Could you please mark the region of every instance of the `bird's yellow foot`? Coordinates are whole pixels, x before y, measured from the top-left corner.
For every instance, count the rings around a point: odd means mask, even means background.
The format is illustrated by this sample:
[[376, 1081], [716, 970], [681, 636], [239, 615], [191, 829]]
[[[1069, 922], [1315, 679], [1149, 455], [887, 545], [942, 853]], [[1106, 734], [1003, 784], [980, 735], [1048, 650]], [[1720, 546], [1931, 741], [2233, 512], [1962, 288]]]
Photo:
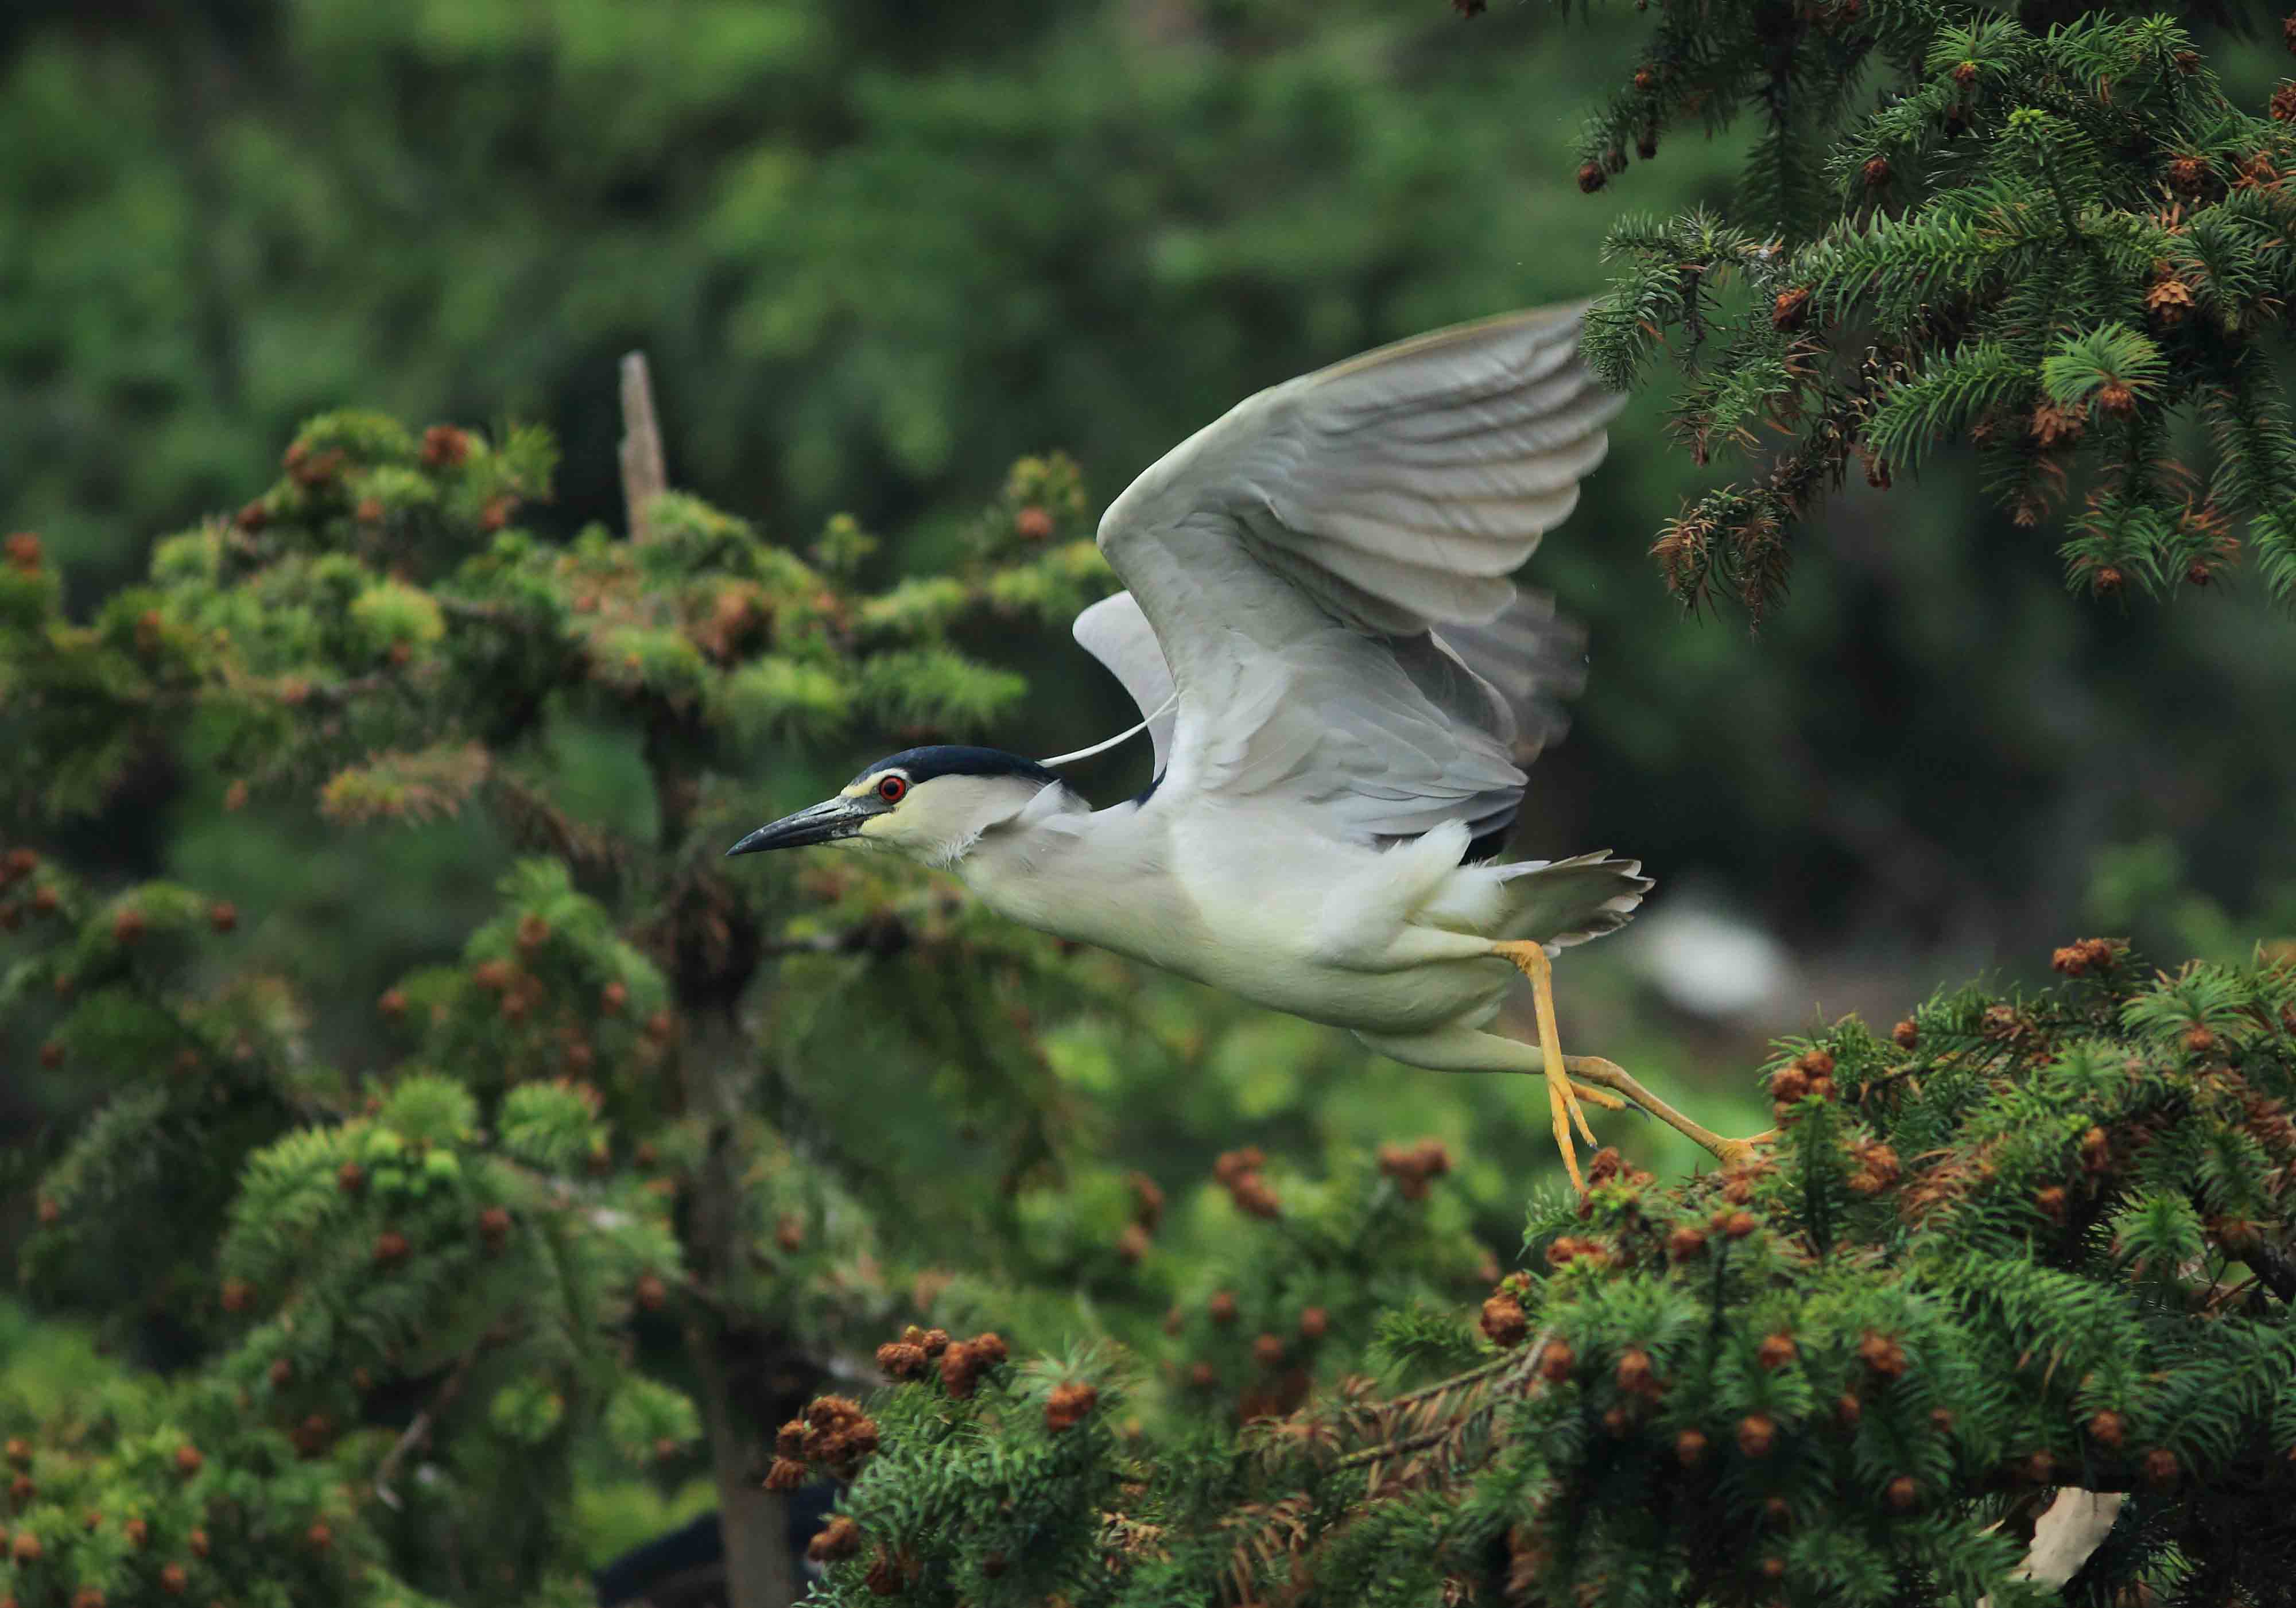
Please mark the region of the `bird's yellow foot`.
[[1538, 943], [1509, 941], [1493, 945], [1494, 952], [1515, 964], [1531, 981], [1556, 1140], [1574, 1188], [1584, 1194], [1585, 1185], [1576, 1160], [1571, 1128], [1573, 1121], [1591, 1148], [1595, 1143], [1578, 1103], [1582, 1098], [1612, 1111], [1630, 1103], [1668, 1124], [1730, 1166], [1753, 1159], [1753, 1147], [1768, 1135], [1748, 1139], [1728, 1139], [1707, 1130], [1656, 1096], [1616, 1064], [1602, 1057], [1562, 1055], [1553, 1001], [1551, 963]]
[[1565, 1056], [1563, 1061], [1570, 1073], [1587, 1083], [1616, 1093], [1678, 1131], [1731, 1167], [1753, 1160], [1755, 1146], [1774, 1136], [1767, 1133], [1742, 1139], [1727, 1138], [1710, 1132], [1661, 1100], [1616, 1064], [1603, 1058], [1592, 1056]]
[[1584, 1194], [1587, 1186], [1577, 1161], [1572, 1130], [1573, 1122], [1592, 1149], [1595, 1144], [1561, 1053], [1552, 997], [1551, 964], [1540, 943], [1509, 941], [1494, 944], [1494, 952], [1515, 964], [1532, 981], [1540, 1041], [1555, 1139], [1573, 1189]]

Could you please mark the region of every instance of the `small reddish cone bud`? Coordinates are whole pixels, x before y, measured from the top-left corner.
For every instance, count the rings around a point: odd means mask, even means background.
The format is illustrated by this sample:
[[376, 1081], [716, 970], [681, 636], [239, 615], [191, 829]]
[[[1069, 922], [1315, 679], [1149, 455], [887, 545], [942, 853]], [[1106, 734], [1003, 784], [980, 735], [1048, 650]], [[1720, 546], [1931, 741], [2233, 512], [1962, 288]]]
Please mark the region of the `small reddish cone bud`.
[[1128, 1263], [1136, 1264], [1144, 1259], [1151, 1248], [1151, 1241], [1148, 1231], [1136, 1223], [1128, 1225], [1119, 1232], [1114, 1247], [1120, 1258]]
[[1520, 1344], [1528, 1337], [1529, 1328], [1527, 1317], [1519, 1301], [1512, 1294], [1499, 1292], [1487, 1299], [1482, 1305], [1480, 1321], [1480, 1331], [1496, 1345], [1507, 1350]]
[[106, 1608], [107, 1601], [105, 1594], [98, 1588], [91, 1587], [82, 1588], [75, 1593], [71, 1600], [71, 1608]]
[[778, 1456], [801, 1461], [806, 1456], [809, 1427], [802, 1418], [787, 1421], [777, 1431], [775, 1448]]
[[1318, 1307], [1310, 1307], [1303, 1309], [1299, 1321], [1299, 1330], [1302, 1338], [1310, 1341], [1321, 1339], [1328, 1330], [1328, 1316], [1324, 1309]]
[[538, 948], [548, 940], [551, 934], [549, 923], [537, 915], [528, 913], [521, 917], [515, 931], [516, 942], [522, 950], [529, 953]]
[[776, 1243], [784, 1252], [794, 1253], [802, 1248], [805, 1238], [802, 1223], [795, 1216], [784, 1216], [778, 1222], [775, 1234]]
[[1951, 70], [1950, 76], [1956, 84], [1965, 88], [1974, 82], [1979, 73], [1979, 68], [1973, 61], [1964, 60]]
[[42, 1066], [49, 1071], [62, 1067], [65, 1059], [65, 1052], [61, 1045], [52, 1040], [42, 1044], [38, 1053], [38, 1058]]
[[1911, 1476], [1900, 1475], [1890, 1481], [1885, 1489], [1886, 1499], [1892, 1509], [1901, 1512], [1910, 1511], [1917, 1505], [1920, 1493], [1918, 1482]]
[[2136, 409], [2136, 400], [2132, 389], [2117, 380], [2107, 382], [2097, 390], [2096, 398], [2099, 406], [2108, 413], [2121, 417], [2132, 415]]
[[183, 1563], [170, 1563], [162, 1567], [160, 1577], [160, 1583], [163, 1591], [171, 1596], [180, 1596], [186, 1590], [188, 1584], [188, 1571]]
[[1891, 1032], [1892, 1040], [1901, 1048], [1911, 1049], [1917, 1044], [1919, 1036], [1916, 1025], [1911, 1019], [1905, 1019], [1896, 1024]]
[[808, 1558], [817, 1563], [833, 1562], [854, 1555], [859, 1549], [861, 1535], [857, 1522], [848, 1515], [837, 1515], [831, 1518], [825, 1527], [813, 1537], [808, 1546]]
[[386, 1268], [393, 1267], [405, 1260], [411, 1251], [410, 1243], [403, 1233], [394, 1229], [386, 1229], [377, 1236], [373, 1248], [373, 1259], [376, 1266]]
[[15, 1537], [12, 1549], [14, 1559], [20, 1564], [37, 1563], [44, 1555], [44, 1546], [38, 1537], [29, 1530], [23, 1530]]
[[2218, 1037], [2208, 1026], [2197, 1024], [2188, 1030], [2184, 1036], [2184, 1043], [2189, 1052], [2195, 1054], [2205, 1054], [2215, 1048]]
[[405, 993], [396, 988], [384, 992], [378, 999], [378, 1008], [382, 1014], [390, 1019], [396, 1020], [403, 1016], [407, 1007], [407, 1000]]
[[186, 1545], [195, 1557], [204, 1559], [209, 1555], [210, 1544], [207, 1532], [202, 1529], [193, 1529], [186, 1538]]
[[789, 1491], [798, 1489], [805, 1484], [808, 1475], [806, 1465], [802, 1463], [785, 1456], [778, 1456], [774, 1459], [764, 1482], [764, 1488], [770, 1491]]
[[195, 1446], [186, 1443], [178, 1448], [175, 1454], [175, 1461], [178, 1472], [187, 1477], [198, 1473], [203, 1466], [204, 1461], [203, 1456]]
[[1019, 509], [1014, 517], [1014, 530], [1024, 541], [1043, 542], [1054, 533], [1054, 522], [1050, 513], [1041, 505], [1030, 505]]
[[1575, 1354], [1567, 1343], [1559, 1339], [1549, 1341], [1539, 1358], [1538, 1367], [1541, 1377], [1551, 1384], [1560, 1384], [1569, 1380], [1576, 1366]]
[[1797, 1355], [1797, 1348], [1792, 1337], [1784, 1333], [1773, 1333], [1760, 1341], [1757, 1349], [1757, 1361], [1762, 1368], [1771, 1371], [1781, 1369], [1794, 1360]]
[[1271, 1333], [1263, 1333], [1254, 1339], [1253, 1350], [1255, 1358], [1263, 1367], [1273, 1368], [1280, 1365], [1284, 1358], [1284, 1342], [1280, 1337]]
[[1232, 1323], [1237, 1315], [1237, 1304], [1234, 1295], [1229, 1291], [1216, 1292], [1210, 1298], [1207, 1308], [1208, 1315], [1214, 1323], [1224, 1325]]
[[31, 900], [33, 909], [36, 914], [43, 915], [54, 914], [60, 908], [61, 898], [54, 888], [44, 885], [35, 890]]
[[664, 1281], [657, 1275], [649, 1273], [641, 1276], [636, 1283], [635, 1292], [637, 1304], [647, 1311], [660, 1311], [666, 1305], [668, 1292]]
[[1097, 1402], [1097, 1388], [1086, 1382], [1068, 1382], [1057, 1386], [1051, 1391], [1045, 1411], [1045, 1422], [1048, 1432], [1059, 1433], [1071, 1428], [1092, 1412]]
[[131, 1545], [140, 1548], [148, 1545], [150, 1533], [148, 1522], [139, 1516], [129, 1519], [123, 1527], [123, 1533]]
[[324, 1552], [332, 1547], [333, 1538], [331, 1527], [324, 1521], [318, 1521], [312, 1523], [306, 1531], [306, 1542], [315, 1550]]
[[12, 1478], [10, 1483], [10, 1498], [18, 1510], [28, 1507], [37, 1494], [37, 1485], [29, 1476], [20, 1473]]
[[2179, 1478], [2180, 1471], [2178, 1460], [2173, 1452], [2164, 1448], [2155, 1448], [2146, 1453], [2143, 1460], [2144, 1477], [2154, 1486], [2164, 1489], [2174, 1485]]
[[1606, 183], [1606, 176], [1600, 163], [1590, 160], [1581, 165], [1577, 175], [1578, 186], [1584, 193], [1593, 193], [1601, 190]]
[[507, 1209], [495, 1205], [482, 1211], [479, 1219], [480, 1233], [488, 1240], [498, 1242], [507, 1235], [512, 1225], [512, 1219]]
[[1794, 287], [1777, 294], [1773, 306], [1773, 324], [1775, 330], [1789, 332], [1800, 329], [1805, 321], [1811, 297], [1809, 291], [1804, 287]]
[[668, 1010], [660, 1010], [650, 1015], [644, 1026], [645, 1036], [651, 1040], [660, 1045], [667, 1045], [674, 1035], [676, 1027], [675, 1020]]
[[888, 1596], [898, 1594], [906, 1583], [906, 1572], [898, 1558], [881, 1546], [873, 1559], [865, 1579], [867, 1587], [873, 1596]]
[[1902, 1346], [1893, 1338], [1870, 1330], [1865, 1333], [1858, 1347], [1858, 1355], [1866, 1366], [1882, 1377], [1893, 1379], [1903, 1374], [1908, 1366]]
[[224, 1310], [235, 1314], [248, 1311], [253, 1304], [254, 1292], [252, 1285], [243, 1279], [231, 1278], [225, 1281], [221, 1288], [220, 1300]]
[[5, 1442], [4, 1456], [8, 1463], [19, 1468], [29, 1466], [32, 1456], [32, 1449], [29, 1441], [21, 1437], [12, 1437]]
[[2021, 1476], [2029, 1482], [2035, 1485], [2046, 1485], [2052, 1482], [2055, 1470], [2054, 1458], [2049, 1452], [2044, 1450], [2033, 1453], [2024, 1459], [2020, 1470]]
[[1640, 1348], [1633, 1346], [1621, 1352], [1615, 1371], [1616, 1381], [1620, 1390], [1638, 1393], [1649, 1391], [1656, 1382], [1652, 1361], [1648, 1353]]
[[1878, 156], [1867, 160], [1861, 171], [1863, 180], [1868, 188], [1878, 189], [1884, 187], [1891, 182], [1892, 175], [1890, 166], [1886, 158]]
[[1772, 1074], [1770, 1080], [1770, 1092], [1775, 1101], [1789, 1103], [1800, 1101], [1810, 1093], [1811, 1079], [1800, 1067], [1790, 1065]]
[[897, 1341], [879, 1346], [875, 1354], [876, 1365], [890, 1380], [905, 1380], [917, 1378], [924, 1373], [928, 1359], [923, 1346], [909, 1341]]
[[1708, 1445], [1708, 1438], [1701, 1432], [1694, 1429], [1685, 1429], [1676, 1437], [1675, 1450], [1678, 1461], [1685, 1469], [1694, 1466], [1703, 1459]]
[[1218, 1374], [1211, 1362], [1200, 1360], [1192, 1366], [1189, 1375], [1191, 1383], [1198, 1389], [1210, 1389], [1217, 1382]]
[[619, 980], [607, 983], [601, 991], [600, 1004], [603, 1013], [609, 1015], [619, 1015], [626, 1007], [628, 997], [627, 988]]
[[2268, 103], [2267, 111], [2273, 119], [2284, 122], [2296, 120], [2296, 83], [2284, 83], [2275, 91]]
[[1762, 1558], [1758, 1567], [1760, 1574], [1766, 1580], [1775, 1581], [1783, 1579], [1786, 1570], [1785, 1560], [1775, 1555], [1769, 1555]]
[[4, 540], [4, 552], [9, 563], [21, 573], [34, 573], [40, 568], [43, 561], [43, 548], [40, 536], [28, 530], [10, 534]]
[[2038, 1190], [2035, 1196], [2035, 1203], [2038, 1210], [2052, 1222], [2062, 1225], [2066, 1221], [2068, 1210], [2068, 1192], [2062, 1186], [2051, 1185]]
[[1683, 1223], [1669, 1231], [1667, 1240], [1667, 1252], [1669, 1259], [1677, 1262], [1690, 1260], [1703, 1255], [1707, 1247], [1706, 1234], [1693, 1226]]
[[340, 1192], [348, 1194], [356, 1195], [365, 1189], [368, 1177], [359, 1163], [347, 1161], [338, 1169], [336, 1178]]
[[1758, 1225], [1752, 1214], [1742, 1210], [1727, 1214], [1721, 1223], [1722, 1232], [1731, 1240], [1742, 1240], [1754, 1233]]
[[1862, 1402], [1855, 1393], [1844, 1392], [1838, 1397], [1834, 1415], [1837, 1424], [1843, 1429], [1853, 1428], [1862, 1417]]
[[211, 929], [218, 934], [228, 934], [235, 930], [238, 920], [238, 913], [235, 905], [228, 901], [218, 901], [211, 904], [209, 914]]
[[1776, 1424], [1767, 1415], [1754, 1414], [1741, 1419], [1737, 1431], [1737, 1442], [1742, 1452], [1748, 1456], [1759, 1458], [1767, 1456], [1775, 1442]]
[[2109, 1448], [2117, 1448], [2121, 1444], [2125, 1434], [2125, 1422], [2120, 1415], [2110, 1410], [2103, 1410], [2093, 1415], [2087, 1426], [2090, 1436], [2101, 1445]]
[[293, 1379], [293, 1365], [289, 1359], [283, 1358], [273, 1362], [268, 1371], [269, 1382], [276, 1389], [284, 1389]]
[[2120, 570], [2112, 566], [2099, 567], [2094, 573], [2093, 583], [2095, 590], [2101, 594], [2111, 595], [2120, 593], [2125, 583], [2125, 577]]

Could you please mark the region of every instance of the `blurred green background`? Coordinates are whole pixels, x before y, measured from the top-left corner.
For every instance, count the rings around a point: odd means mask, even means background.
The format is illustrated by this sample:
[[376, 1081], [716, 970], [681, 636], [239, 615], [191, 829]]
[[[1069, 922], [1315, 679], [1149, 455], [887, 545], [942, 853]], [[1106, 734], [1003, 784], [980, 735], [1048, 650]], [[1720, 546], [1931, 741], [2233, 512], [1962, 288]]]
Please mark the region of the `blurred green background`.
[[[1671, 146], [1592, 197], [1578, 193], [1570, 136], [1601, 93], [1631, 71], [1641, 26], [1633, 9], [1506, 4], [1468, 22], [1439, 0], [19, 0], [0, 14], [0, 525], [41, 531], [81, 607], [138, 572], [150, 540], [255, 493], [299, 419], [348, 403], [431, 422], [544, 421], [567, 450], [549, 530], [620, 520], [615, 358], [636, 347], [652, 355], [675, 481], [802, 545], [840, 510], [885, 535], [884, 572], [932, 570], [1024, 452], [1073, 452], [1103, 504], [1161, 451], [1257, 387], [1424, 328], [1597, 289], [1603, 230], [1625, 212], [1727, 201], [1737, 152], [1730, 138]], [[1885, 494], [1854, 487], [1804, 544], [1790, 605], [1754, 637], [1735, 619], [1684, 619], [1644, 554], [1658, 523], [1714, 477], [1667, 444], [1664, 396], [1644, 395], [1619, 423], [1610, 460], [1526, 575], [1591, 627], [1592, 679], [1569, 741], [1539, 763], [1517, 851], [1539, 856], [1606, 847], [1643, 857], [1660, 885], [1633, 929], [1564, 963], [1565, 1038], [1671, 1086], [1727, 1075], [1698, 1108], [1715, 1127], [1760, 1126], [1751, 1062], [1764, 1040], [1858, 1008], [1888, 1022], [1938, 982], [2043, 972], [2050, 947], [2089, 927], [2131, 934], [2162, 961], [2296, 934], [2296, 653], [2259, 588], [2234, 584], [2171, 608], [2100, 608], [2063, 595], [2052, 533], [2009, 527], [1950, 457]], [[357, 1067], [375, 995], [406, 967], [444, 956], [486, 912], [508, 848], [477, 820], [389, 833], [328, 829], [308, 810], [226, 812], [220, 778], [153, 771], [60, 845], [99, 874], [168, 874], [238, 900], [250, 955], [301, 977], [322, 1046]], [[1174, 1094], [1077, 1027], [1054, 1046], [1111, 1152], [1151, 1169], [1201, 1165], [1206, 1135], [1289, 1154], [1437, 1130], [1470, 1157], [1470, 1194], [1503, 1239], [1545, 1149], [1537, 1090], [1449, 1085], [1364, 1057], [1349, 1040], [1170, 984], [1155, 1007], [1208, 1042], [1220, 1076]], [[1035, 680], [1029, 722], [1002, 745], [1038, 754], [1078, 746], [1132, 718], [1116, 687], [1063, 641], [1011, 641], [996, 654]], [[604, 814], [636, 807], [644, 779], [628, 748], [573, 727], [557, 734]], [[22, 1059], [0, 1089], [0, 1123], [20, 1142], [48, 1112], [92, 1096]], [[2259, 99], [2284, 63], [2276, 40], [2214, 39], [2211, 57], [2242, 95]], [[1145, 781], [1145, 751], [1120, 751], [1082, 773], [1103, 800]], [[1687, 1161], [1644, 1128], [1631, 1141], [1649, 1161]]]

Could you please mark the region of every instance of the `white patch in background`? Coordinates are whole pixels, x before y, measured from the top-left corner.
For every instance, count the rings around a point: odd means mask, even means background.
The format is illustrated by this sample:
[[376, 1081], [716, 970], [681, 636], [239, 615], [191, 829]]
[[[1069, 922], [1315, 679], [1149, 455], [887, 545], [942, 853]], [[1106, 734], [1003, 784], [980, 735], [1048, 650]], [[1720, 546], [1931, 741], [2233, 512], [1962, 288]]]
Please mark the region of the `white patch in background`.
[[1701, 1018], [1726, 1021], [1773, 1011], [1784, 1005], [1796, 987], [1796, 968], [1787, 949], [1761, 927], [1731, 914], [1718, 903], [1694, 893], [1676, 896], [1653, 909], [1647, 905], [1620, 938], [1636, 971], [1673, 1006]]

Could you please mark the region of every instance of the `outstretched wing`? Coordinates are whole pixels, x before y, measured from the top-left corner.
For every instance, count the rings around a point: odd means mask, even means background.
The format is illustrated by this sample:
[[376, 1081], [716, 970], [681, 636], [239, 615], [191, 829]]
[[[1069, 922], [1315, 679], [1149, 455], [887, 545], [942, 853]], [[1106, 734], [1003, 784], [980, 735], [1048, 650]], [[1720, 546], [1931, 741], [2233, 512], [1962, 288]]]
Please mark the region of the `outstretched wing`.
[[[1359, 841], [1412, 835], [1460, 819], [1481, 835], [1511, 821], [1524, 787], [1514, 749], [1553, 734], [1546, 717], [1523, 728], [1515, 710], [1569, 684], [1551, 606], [1517, 621], [1512, 573], [1576, 503], [1578, 481], [1601, 460], [1620, 398], [1599, 389], [1577, 357], [1580, 308], [1521, 313], [1406, 341], [1259, 393], [1168, 454], [1136, 480], [1103, 517], [1098, 541], [1153, 635], [1179, 698], [1164, 785], [1212, 798], [1275, 797], [1313, 813], [1319, 829]], [[1470, 653], [1526, 689], [1514, 700], [1471, 666]]]

